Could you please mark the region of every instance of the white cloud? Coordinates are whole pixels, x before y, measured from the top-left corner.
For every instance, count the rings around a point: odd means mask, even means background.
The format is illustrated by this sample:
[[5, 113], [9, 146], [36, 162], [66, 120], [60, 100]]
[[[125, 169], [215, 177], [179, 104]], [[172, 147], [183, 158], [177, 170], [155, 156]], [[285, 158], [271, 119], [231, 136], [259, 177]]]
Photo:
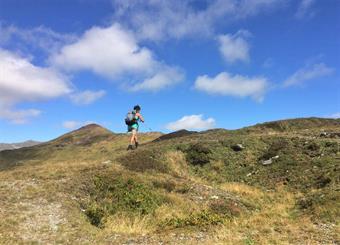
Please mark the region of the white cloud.
[[106, 91], [102, 90], [96, 91], [86, 90], [84, 91], [70, 95], [70, 97], [73, 102], [74, 103], [78, 105], [87, 105], [92, 103], [106, 95]]
[[44, 52], [51, 53], [55, 52], [63, 45], [68, 42], [74, 41], [75, 36], [71, 34], [58, 33], [46, 27], [42, 26], [31, 28], [25, 29], [12, 25], [5, 25], [0, 23], [0, 44], [5, 45], [10, 44], [21, 49], [28, 46], [28, 51], [32, 51], [32, 47], [33, 49], [37, 48]]
[[181, 38], [189, 36], [204, 35], [210, 35], [214, 33], [215, 24], [226, 24], [236, 20], [253, 16], [261, 12], [275, 9], [284, 4], [286, 0], [219, 0], [203, 1], [202, 6], [198, 7], [195, 1], [189, 0], [174, 0], [170, 1], [148, 0], [112, 0], [116, 11], [114, 19], [124, 23], [128, 23], [129, 28], [132, 28], [136, 33], [138, 37], [142, 39], [159, 40], [166, 38]]
[[155, 62], [149, 49], [139, 47], [132, 33], [123, 30], [119, 25], [115, 24], [106, 28], [94, 27], [85, 32], [84, 35], [75, 42], [71, 44], [64, 46], [59, 53], [51, 57], [51, 62], [54, 64], [67, 70], [72, 70], [76, 71], [81, 70], [90, 70], [97, 74], [112, 78], [116, 78], [124, 73], [141, 73], [150, 72]]
[[132, 86], [130, 90], [135, 91], [146, 90], [155, 92], [160, 90], [161, 89], [174, 85], [180, 82], [184, 79], [184, 75], [182, 71], [180, 69], [176, 68], [169, 67], [165, 67], [153, 76], [149, 78], [146, 78], [143, 82], [135, 84], [136, 85]]
[[334, 72], [334, 69], [326, 66], [324, 63], [319, 63], [317, 64], [307, 65], [304, 67], [298, 70], [284, 81], [283, 86], [285, 87], [304, 84], [303, 83], [306, 81], [315, 79], [321, 77], [325, 76], [330, 75]]
[[0, 49], [0, 102], [4, 103], [5, 102], [35, 101], [43, 99], [47, 99], [61, 96], [71, 92], [70, 84], [66, 80], [66, 78], [54, 70], [53, 69], [40, 67], [31, 64], [29, 60], [7, 51]]
[[224, 58], [227, 62], [232, 63], [238, 61], [249, 61], [249, 51], [250, 47], [246, 39], [248, 37], [251, 35], [248, 31], [244, 30], [239, 30], [238, 32], [233, 35], [229, 34], [221, 35], [218, 37], [219, 45], [220, 45], [219, 49]]
[[312, 10], [312, 6], [315, 2], [315, 0], [301, 0], [300, 5], [299, 3], [298, 9], [295, 15], [295, 17], [300, 19], [305, 18], [305, 17], [310, 18], [314, 16], [314, 12]]
[[201, 130], [210, 129], [214, 127], [215, 125], [215, 120], [212, 118], [203, 119], [203, 115], [201, 114], [199, 115], [193, 115], [185, 116], [178, 120], [179, 121], [172, 122], [167, 124], [166, 127], [169, 130], [175, 131], [183, 129], [192, 130]]
[[232, 96], [243, 97], [249, 96], [258, 101], [262, 101], [268, 86], [268, 82], [266, 78], [262, 77], [255, 77], [251, 78], [246, 76], [238, 75], [232, 75], [226, 72], [222, 72], [215, 77], [210, 77], [206, 75], [200, 76], [196, 79], [195, 84], [195, 88], [198, 90], [213, 94], [228, 96]]
[[40, 115], [41, 113], [41, 111], [35, 109], [19, 110], [11, 110], [10, 108], [6, 107], [0, 107], [0, 118], [3, 118], [10, 121], [15, 124], [22, 124], [27, 123], [30, 118], [36, 117]]
[[39, 67], [34, 65], [27, 59], [5, 50], [0, 49], [0, 117], [7, 119], [15, 123], [22, 123], [26, 121], [25, 118], [37, 116], [40, 112], [36, 109], [18, 110], [16, 111], [13, 109], [16, 104], [27, 101], [39, 101], [54, 98], [65, 95], [71, 92], [72, 89], [66, 78], [54, 70], [49, 68]]
[[[94, 27], [87, 31], [74, 43], [64, 46], [61, 51], [50, 58], [51, 63], [66, 70], [72, 71], [89, 70], [95, 73], [109, 78], [113, 80], [117, 80], [123, 76], [130, 77], [134, 77], [132, 81], [143, 81], [133, 84], [129, 84], [130, 90], [137, 91], [138, 89], [156, 91], [177, 83], [183, 76], [181, 71], [176, 68], [168, 66], [157, 60], [149, 49], [139, 46], [136, 39], [132, 33], [124, 29], [119, 24], [115, 24], [106, 28]], [[174, 76], [173, 80], [169, 76]]]
[[64, 121], [62, 124], [63, 127], [69, 130], [73, 130], [89, 124], [94, 123], [93, 121], [84, 121], [86, 122], [79, 121], [75, 121], [69, 120], [71, 121]]
[[[237, 10], [236, 8], [235, 18], [245, 18], [256, 15], [262, 12], [265, 12], [272, 11], [279, 8], [280, 7], [285, 7], [289, 1], [285, 0], [234, 0], [232, 1], [236, 4]], [[222, 2], [226, 0], [221, 0]]]

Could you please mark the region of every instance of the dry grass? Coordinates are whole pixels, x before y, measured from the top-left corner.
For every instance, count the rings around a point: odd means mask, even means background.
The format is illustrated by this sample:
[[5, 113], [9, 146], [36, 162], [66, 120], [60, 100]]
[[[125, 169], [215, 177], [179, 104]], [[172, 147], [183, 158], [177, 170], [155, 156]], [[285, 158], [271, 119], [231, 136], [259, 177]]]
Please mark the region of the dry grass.
[[188, 165], [186, 162], [185, 156], [183, 152], [179, 151], [169, 151], [165, 153], [165, 158], [170, 169], [174, 175], [181, 177], [187, 177], [188, 175]]
[[178, 196], [174, 194], [171, 196], [172, 204], [164, 204], [155, 210], [155, 213], [143, 216], [139, 215], [135, 215], [120, 213], [110, 217], [108, 219], [105, 223], [105, 227], [103, 231], [102, 230], [102, 235], [107, 235], [111, 233], [119, 233], [131, 235], [144, 235], [153, 233], [159, 231], [159, 224], [160, 224], [167, 219], [175, 217], [180, 218], [184, 218], [190, 213], [200, 209], [196, 206], [191, 204]]
[[121, 213], [111, 217], [107, 220], [105, 228], [103, 231], [103, 234], [122, 233], [122, 234], [135, 235], [140, 235], [147, 234], [154, 231], [155, 229], [154, 219], [152, 215], [140, 216], [141, 215], [133, 216], [126, 214]]
[[[298, 195], [285, 191], [282, 187], [273, 192], [265, 192], [257, 188], [237, 183], [223, 184], [222, 188], [229, 191], [252, 200], [256, 203], [261, 204], [261, 209], [256, 211], [251, 214], [242, 214], [239, 218], [229, 221], [215, 231], [215, 236], [208, 242], [218, 241], [225, 244], [319, 244], [318, 240], [330, 239], [332, 242], [332, 237], [327, 237], [321, 233], [308, 216], [296, 217], [293, 212]], [[332, 235], [334, 239], [334, 232]]]
[[221, 189], [234, 194], [238, 195], [238, 196], [246, 198], [246, 199], [254, 201], [254, 203], [258, 203], [259, 204], [265, 202], [265, 200], [269, 197], [268, 193], [264, 193], [263, 191], [256, 187], [240, 183], [234, 182], [227, 182], [229, 183], [224, 183], [220, 185]]
[[[186, 236], [194, 237], [202, 232], [208, 235], [198, 243], [206, 244], [336, 244], [340, 241], [338, 236], [339, 228], [336, 223], [313, 223], [310, 213], [302, 214], [298, 211], [296, 203], [306, 193], [291, 192], [290, 188], [275, 185], [276, 189], [266, 186], [264, 181], [253, 186], [240, 182], [250, 178], [244, 176], [251, 171], [236, 172], [249, 167], [239, 164], [245, 162], [253, 164], [254, 170], [270, 169], [257, 165], [257, 154], [265, 147], [265, 143], [248, 135], [248, 145], [244, 152], [236, 153], [225, 147], [216, 148], [215, 134], [204, 136], [198, 134], [192, 137], [202, 137], [202, 141], [214, 140], [211, 146], [218, 154], [211, 160], [206, 168], [198, 166], [209, 174], [221, 177], [214, 184], [208, 179], [194, 173], [195, 169], [186, 162], [185, 152], [177, 150], [174, 139], [167, 145], [159, 146], [155, 143], [141, 145], [141, 149], [129, 153], [138, 153], [144, 150], [157, 151], [161, 157], [156, 159], [166, 165], [168, 171], [130, 171], [116, 160], [126, 156], [126, 146], [129, 135], [116, 135], [108, 140], [99, 139], [88, 147], [86, 142], [77, 146], [66, 144], [60, 148], [46, 147], [37, 151], [43, 158], [39, 159], [33, 157], [19, 166], [0, 172], [0, 244], [36, 243], [87, 244], [121, 244], [135, 238], [148, 237], [156, 244], [163, 241], [175, 244], [198, 244], [197, 240], [178, 240], [178, 236], [166, 237], [171, 233], [182, 233]], [[103, 229], [91, 225], [82, 205], [89, 199], [90, 194], [85, 191], [90, 178], [99, 174], [106, 174], [112, 177], [119, 176], [131, 178], [144, 184], [167, 199], [151, 213], [143, 215], [120, 211], [107, 217]], [[245, 204], [249, 203], [249, 210], [241, 210], [239, 215], [226, 219], [223, 224], [202, 227], [198, 226], [163, 227], [162, 223], [167, 220], [176, 219], [181, 221], [199, 217], [190, 214], [197, 214], [211, 207], [212, 197], [221, 199], [223, 193], [235, 200], [244, 200]], [[315, 213], [325, 213], [330, 208], [336, 208], [333, 202], [322, 206], [315, 202]], [[145, 143], [154, 139], [160, 135], [145, 134], [140, 137], [141, 143]], [[260, 176], [266, 178], [272, 173], [278, 173], [275, 167], [280, 165], [273, 165], [272, 171], [258, 173], [253, 177]], [[228, 173], [237, 177], [228, 179], [239, 182], [226, 182], [228, 175], [223, 176], [222, 171], [227, 166]], [[310, 198], [320, 197], [326, 189], [315, 189]], [[229, 136], [238, 141], [243, 140], [242, 135]], [[14, 154], [11, 163], [23, 159]], [[121, 240], [113, 240], [114, 234], [121, 234]], [[332, 178], [331, 185], [336, 189], [336, 182]], [[320, 162], [320, 168], [325, 166], [324, 162]], [[30, 152], [19, 152], [25, 156]], [[334, 199], [331, 190], [328, 195]], [[135, 164], [143, 164], [142, 160]], [[267, 132], [261, 132], [261, 137]]]

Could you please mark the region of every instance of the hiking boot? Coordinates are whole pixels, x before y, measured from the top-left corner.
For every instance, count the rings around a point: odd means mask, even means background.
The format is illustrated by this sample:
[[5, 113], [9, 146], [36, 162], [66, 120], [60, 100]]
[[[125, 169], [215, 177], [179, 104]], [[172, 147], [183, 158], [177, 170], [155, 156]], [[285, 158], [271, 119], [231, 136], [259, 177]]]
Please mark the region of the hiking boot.
[[127, 149], [127, 152], [129, 150], [133, 150], [133, 148], [131, 144], [130, 144]]
[[139, 143], [137, 142], [135, 142], [135, 148], [137, 149], [139, 145]]

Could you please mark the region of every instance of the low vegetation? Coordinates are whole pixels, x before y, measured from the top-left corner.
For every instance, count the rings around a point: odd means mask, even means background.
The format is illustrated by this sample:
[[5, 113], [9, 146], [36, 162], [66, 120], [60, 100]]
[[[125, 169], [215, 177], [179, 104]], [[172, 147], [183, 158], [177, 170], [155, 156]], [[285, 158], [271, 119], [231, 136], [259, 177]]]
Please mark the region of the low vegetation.
[[99, 227], [103, 227], [106, 219], [110, 216], [120, 213], [127, 213], [133, 215], [140, 215], [142, 216], [154, 213], [155, 209], [161, 205], [165, 201], [163, 195], [158, 194], [150, 187], [131, 178], [125, 179], [121, 177], [105, 176], [94, 176], [92, 187], [88, 190], [90, 195], [90, 199], [89, 203], [84, 204], [86, 207], [85, 213], [88, 217], [91, 223], [92, 224]]
[[339, 244], [340, 198], [339, 194], [340, 138], [337, 133], [340, 129], [340, 120], [311, 118], [272, 122], [232, 131], [217, 129], [199, 133], [184, 131], [161, 136], [157, 133], [142, 134], [140, 149], [126, 153], [127, 135], [113, 133], [97, 125], [90, 125], [41, 145], [0, 153], [0, 220], [0, 244], [37, 243], [92, 244], [96, 243], [191, 244]]

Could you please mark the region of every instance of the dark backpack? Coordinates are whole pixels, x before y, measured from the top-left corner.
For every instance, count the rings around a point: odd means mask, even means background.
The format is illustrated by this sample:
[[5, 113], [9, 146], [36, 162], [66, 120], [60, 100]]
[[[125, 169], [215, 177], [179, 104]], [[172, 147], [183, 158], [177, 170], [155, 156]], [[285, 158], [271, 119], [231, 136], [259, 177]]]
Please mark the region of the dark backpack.
[[134, 124], [136, 121], [135, 116], [136, 112], [133, 110], [134, 111], [129, 111], [126, 116], [125, 121], [126, 125], [130, 126]]

